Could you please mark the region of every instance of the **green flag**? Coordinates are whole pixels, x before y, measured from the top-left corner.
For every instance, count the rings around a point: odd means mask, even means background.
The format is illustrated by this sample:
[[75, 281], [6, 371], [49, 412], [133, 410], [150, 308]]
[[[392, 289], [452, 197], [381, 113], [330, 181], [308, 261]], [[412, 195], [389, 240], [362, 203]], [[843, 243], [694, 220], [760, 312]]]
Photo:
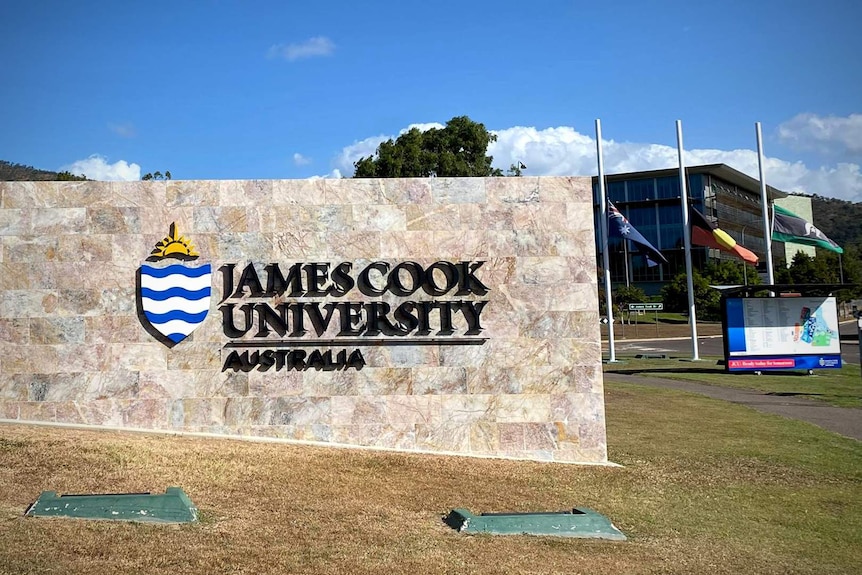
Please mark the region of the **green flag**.
[[814, 225], [786, 209], [773, 204], [773, 222], [772, 239], [783, 242], [790, 242], [818, 247], [839, 253], [843, 253], [843, 249], [830, 239]]

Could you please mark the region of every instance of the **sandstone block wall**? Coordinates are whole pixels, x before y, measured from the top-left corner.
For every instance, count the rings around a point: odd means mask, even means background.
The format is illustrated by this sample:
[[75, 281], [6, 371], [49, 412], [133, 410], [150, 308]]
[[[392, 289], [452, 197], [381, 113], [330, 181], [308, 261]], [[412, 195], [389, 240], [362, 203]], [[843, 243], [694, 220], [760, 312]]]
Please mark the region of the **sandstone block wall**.
[[[102, 182], [0, 182], [0, 419], [267, 437], [384, 448], [576, 462], [607, 461], [590, 178], [429, 179], [366, 180]], [[276, 263], [285, 274], [293, 264], [317, 263], [330, 270], [343, 263], [354, 277], [373, 262], [384, 262], [372, 275], [407, 261], [425, 268], [439, 261], [471, 266], [487, 293], [395, 294], [367, 295], [355, 288], [343, 294], [292, 297], [288, 294], [251, 298], [248, 293], [224, 294], [224, 270], [232, 268], [235, 286], [250, 263], [265, 284], [266, 266]], [[208, 316], [189, 337], [172, 347], [157, 339], [141, 313], [139, 269], [173, 224], [213, 269]], [[439, 333], [439, 317], [434, 314], [430, 333], [374, 334], [343, 339], [335, 320], [321, 333], [258, 335], [257, 326], [240, 336], [225, 333], [225, 306], [234, 302], [233, 321], [242, 321], [241, 305], [258, 303], [272, 308], [301, 301], [329, 311], [325, 304], [354, 303], [356, 326], [366, 322], [370, 301], [394, 308], [409, 299], [414, 312], [425, 302], [455, 302], [452, 333]], [[224, 369], [233, 352], [263, 353], [268, 347], [313, 352], [361, 350], [362, 369], [321, 368], [321, 364]], [[459, 307], [483, 303], [479, 333], [466, 333], [469, 323]]]

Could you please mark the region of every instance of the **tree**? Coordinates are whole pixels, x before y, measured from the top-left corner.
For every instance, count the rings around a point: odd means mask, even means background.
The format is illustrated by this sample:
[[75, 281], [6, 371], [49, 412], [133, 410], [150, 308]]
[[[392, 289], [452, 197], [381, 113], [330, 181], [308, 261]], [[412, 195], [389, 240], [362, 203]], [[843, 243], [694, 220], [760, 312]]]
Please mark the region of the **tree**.
[[0, 181], [87, 181], [86, 177], [73, 174], [68, 171], [62, 171], [56, 172], [38, 169], [27, 165], [0, 160]]
[[373, 156], [363, 157], [354, 163], [355, 170], [354, 178], [433, 177], [467, 177], [502, 176], [502, 171], [491, 166], [494, 157], [486, 155], [488, 145], [496, 140], [496, 136], [489, 133], [483, 124], [472, 121], [468, 116], [457, 116], [448, 121], [443, 129], [432, 128], [423, 132], [414, 127], [394, 140], [390, 139], [380, 144]]
[[519, 161], [518, 162], [511, 164], [509, 168], [506, 172], [508, 176], [515, 177], [519, 177], [522, 175], [522, 171], [528, 167], [526, 165]]
[[[692, 280], [694, 291], [694, 301], [698, 319], [715, 320], [720, 319], [720, 294], [718, 290], [710, 287], [710, 282], [696, 270], [692, 270]], [[669, 283], [662, 288], [662, 296], [668, 311], [679, 312], [684, 312], [688, 310], [688, 301], [687, 278], [686, 273], [680, 273]]]
[[618, 309], [625, 309], [629, 303], [639, 303], [649, 301], [644, 291], [640, 287], [620, 285], [614, 289], [614, 305], [618, 307]]
[[837, 283], [839, 279], [839, 269], [837, 255], [830, 253], [822, 253], [817, 257], [813, 258], [801, 251], [797, 251], [792, 260], [789, 271], [793, 284], [814, 284]]
[[726, 259], [722, 259], [717, 261], [712, 261], [708, 263], [704, 270], [704, 276], [711, 285], [759, 285], [762, 283], [758, 274], [755, 268], [746, 262]]
[[159, 171], [152, 173], [148, 173], [144, 175], [141, 179], [144, 181], [157, 180], [171, 180], [171, 172], [166, 170], [164, 174]]

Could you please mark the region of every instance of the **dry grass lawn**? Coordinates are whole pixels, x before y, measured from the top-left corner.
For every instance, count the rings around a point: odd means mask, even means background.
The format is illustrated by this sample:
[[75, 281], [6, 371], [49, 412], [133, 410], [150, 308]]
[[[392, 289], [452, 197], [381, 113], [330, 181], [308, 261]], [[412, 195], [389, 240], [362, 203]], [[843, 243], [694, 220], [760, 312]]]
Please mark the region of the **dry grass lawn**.
[[[611, 458], [625, 467], [593, 467], [376, 452], [228, 440], [22, 426], [0, 426], [0, 573], [116, 574], [121, 573], [379, 573], [416, 575], [427, 573], [855, 573], [862, 564], [862, 448], [859, 443], [801, 423], [756, 413], [743, 407], [676, 392], [621, 385], [607, 385], [607, 412]], [[176, 526], [22, 517], [42, 490], [72, 493], [160, 492], [172, 485], [182, 486], [203, 513], [199, 524]], [[626, 542], [530, 537], [465, 536], [453, 531], [440, 520], [451, 508], [464, 507], [474, 512], [560, 510], [577, 506], [590, 507], [608, 516], [630, 539]]]

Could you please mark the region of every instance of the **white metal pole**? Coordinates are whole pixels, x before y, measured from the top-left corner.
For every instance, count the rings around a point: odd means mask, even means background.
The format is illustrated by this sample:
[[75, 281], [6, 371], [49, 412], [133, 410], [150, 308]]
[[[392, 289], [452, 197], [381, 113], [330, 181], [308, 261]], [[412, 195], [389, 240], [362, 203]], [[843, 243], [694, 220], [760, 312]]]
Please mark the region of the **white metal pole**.
[[676, 125], [678, 145], [679, 169], [682, 215], [685, 259], [686, 268], [690, 326], [691, 332], [693, 361], [699, 360], [696, 313], [694, 296], [693, 275], [691, 252], [691, 237], [686, 174], [683, 153], [683, 141], [681, 120], [677, 120]]
[[763, 230], [766, 248], [767, 278], [768, 284], [773, 285], [774, 281], [772, 246], [770, 222], [768, 206], [767, 189], [764, 174], [764, 157], [762, 143], [761, 125], [759, 121], [755, 123], [756, 131], [759, 172], [762, 212]]
[[595, 122], [597, 151], [599, 203], [600, 240], [602, 251], [603, 270], [608, 324], [609, 362], [616, 362], [614, 335], [614, 320], [612, 302], [611, 279], [609, 263], [608, 222], [608, 207], [605, 186], [602, 148], [601, 123], [599, 118]]
[[627, 247], [627, 239], [624, 239], [623, 242], [624, 253], [625, 275], [625, 283], [627, 288], [630, 287], [629, 261]]

